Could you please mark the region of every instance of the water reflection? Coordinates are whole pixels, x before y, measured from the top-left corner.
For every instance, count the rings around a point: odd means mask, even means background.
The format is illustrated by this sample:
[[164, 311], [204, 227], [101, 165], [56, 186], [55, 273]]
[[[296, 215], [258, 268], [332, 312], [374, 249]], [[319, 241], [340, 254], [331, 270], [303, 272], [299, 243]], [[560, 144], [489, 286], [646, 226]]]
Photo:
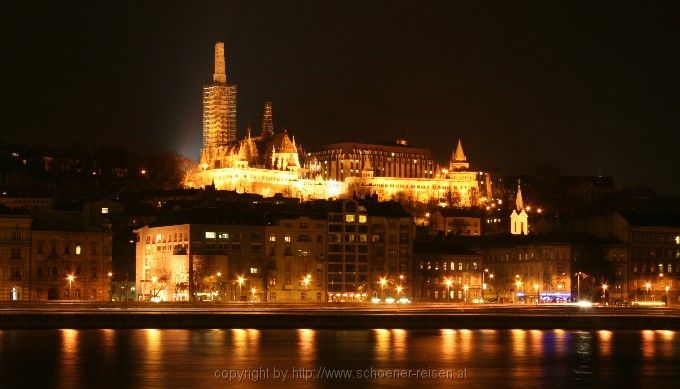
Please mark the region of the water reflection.
[[654, 331], [650, 330], [642, 330], [642, 337], [643, 340], [642, 345], [642, 354], [645, 359], [649, 360], [654, 357], [655, 349], [654, 335]]
[[314, 361], [315, 357], [316, 344], [315, 343], [315, 330], [309, 329], [299, 329], [297, 330], [300, 361], [305, 362], [305, 366], [311, 366]]
[[[46, 379], [57, 387], [185, 387], [208, 388], [216, 386], [239, 387], [280, 386], [278, 381], [245, 382], [241, 385], [215, 379], [214, 369], [251, 369], [272, 367], [289, 368], [293, 366], [338, 368], [413, 369], [425, 368], [434, 369], [467, 368], [470, 378], [466, 383], [479, 387], [544, 387], [561, 381], [579, 387], [594, 385], [601, 381], [625, 388], [633, 382], [639, 387], [653, 386], [663, 380], [680, 380], [680, 341], [676, 331], [652, 331], [474, 330], [457, 329], [427, 330], [380, 329], [370, 330], [264, 330], [244, 329], [222, 330], [149, 330], [83, 330], [23, 331], [3, 330], [0, 334], [0, 386], [5, 387], [43, 387]], [[327, 384], [345, 387], [348, 382], [306, 382], [289, 380], [286, 384], [303, 387], [319, 387]], [[393, 380], [387, 384], [412, 388], [414, 380]], [[424, 380], [422, 386], [442, 386], [442, 381]], [[362, 383], [385, 385], [384, 381], [369, 381]], [[24, 373], [39, 370], [41, 375]]]
[[384, 361], [389, 360], [390, 340], [390, 330], [386, 329], [374, 329], [376, 347], [375, 348], [375, 352], [377, 360]]
[[440, 353], [444, 361], [453, 361], [455, 350], [455, 342], [456, 330], [450, 329], [441, 329], [440, 332], [441, 339], [440, 346]]
[[605, 330], [598, 331], [599, 349], [600, 355], [604, 357], [608, 357], [611, 355], [612, 343], [612, 332]]
[[392, 329], [391, 332], [393, 339], [392, 345], [392, 349], [394, 353], [393, 358], [395, 360], [403, 360], [406, 354], [408, 346], [407, 343], [407, 331], [403, 329]]

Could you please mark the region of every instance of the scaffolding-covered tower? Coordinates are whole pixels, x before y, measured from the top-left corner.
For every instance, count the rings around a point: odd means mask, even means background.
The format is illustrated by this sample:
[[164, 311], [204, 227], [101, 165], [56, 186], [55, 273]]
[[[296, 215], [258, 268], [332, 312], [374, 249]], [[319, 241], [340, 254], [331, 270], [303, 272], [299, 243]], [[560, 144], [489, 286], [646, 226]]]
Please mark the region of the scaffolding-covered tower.
[[201, 164], [211, 165], [216, 148], [227, 145], [232, 142], [236, 141], [236, 128], [237, 86], [227, 84], [226, 66], [223, 42], [216, 42], [215, 47], [215, 54], [213, 82], [203, 88], [203, 147], [201, 153]]

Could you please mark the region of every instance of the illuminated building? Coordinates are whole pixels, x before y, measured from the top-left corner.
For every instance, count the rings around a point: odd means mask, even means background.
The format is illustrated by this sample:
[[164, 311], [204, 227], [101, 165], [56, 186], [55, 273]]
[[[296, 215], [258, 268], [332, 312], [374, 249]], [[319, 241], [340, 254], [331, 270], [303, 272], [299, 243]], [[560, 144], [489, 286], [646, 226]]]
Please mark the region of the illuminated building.
[[2, 292], [0, 299], [23, 300], [106, 300], [110, 299], [111, 279], [108, 274], [112, 269], [112, 233], [98, 220], [89, 220], [83, 212], [75, 211], [58, 211], [47, 209], [33, 209], [31, 214], [16, 210], [10, 210], [0, 205], [0, 288]]
[[222, 42], [215, 45], [215, 67], [212, 83], [204, 88], [203, 143], [199, 164], [188, 172], [185, 181], [185, 187], [195, 188], [213, 185], [218, 189], [234, 190], [243, 193], [257, 193], [267, 197], [277, 193], [302, 199], [326, 199], [356, 195], [375, 194], [382, 200], [391, 200], [424, 202], [433, 201], [452, 206], [470, 206], [478, 203], [479, 193], [478, 172], [469, 171], [469, 164], [460, 140], [452, 153], [447, 167], [440, 167], [434, 160], [429, 150], [410, 146], [402, 137], [393, 144], [340, 143], [325, 146], [306, 154], [287, 131], [275, 132], [271, 102], [265, 102], [261, 132], [255, 135], [249, 127], [243, 140], [236, 140], [236, 87], [228, 84]]
[[[423, 241], [414, 245], [413, 275], [414, 279], [414, 299], [420, 301], [433, 301], [459, 303], [468, 302], [481, 298], [483, 265], [481, 254], [455, 244], [439, 242]], [[485, 299], [495, 295], [494, 290], [486, 293]]]
[[511, 234], [516, 235], [527, 235], [529, 229], [528, 216], [525, 209], [522, 197], [521, 189], [518, 181], [516, 200], [515, 204], [517, 208], [512, 211], [510, 217], [510, 230]]
[[[201, 208], [175, 212], [170, 220], [136, 230], [138, 241], [136, 251], [137, 283], [140, 299], [154, 301], [188, 301], [193, 294], [198, 301], [250, 301], [254, 297], [256, 301], [284, 302], [325, 301], [325, 250], [326, 218], [314, 212], [304, 215], [270, 214], [242, 207], [232, 208]], [[256, 291], [254, 295], [250, 292], [254, 287]]]

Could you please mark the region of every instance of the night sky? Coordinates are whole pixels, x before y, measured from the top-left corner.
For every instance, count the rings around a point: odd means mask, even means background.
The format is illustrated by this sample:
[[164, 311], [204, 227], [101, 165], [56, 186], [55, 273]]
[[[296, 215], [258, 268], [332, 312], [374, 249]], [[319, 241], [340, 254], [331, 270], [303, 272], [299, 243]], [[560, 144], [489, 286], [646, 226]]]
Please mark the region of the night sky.
[[238, 118], [240, 135], [250, 121], [259, 132], [264, 99], [273, 100], [275, 127], [287, 127], [306, 148], [335, 141], [390, 141], [403, 132], [412, 144], [431, 148], [443, 163], [460, 137], [473, 167], [500, 169], [504, 173], [533, 173], [538, 164], [552, 164], [567, 175], [613, 175], [616, 185], [647, 184], [662, 193], [680, 194], [679, 42], [678, 11], [670, 2], [607, 3], [539, 1], [535, 3], [470, 5], [413, 1], [290, 1], [174, 2], [28, 2], [5, 7], [0, 18], [2, 107], [1, 141], [39, 145], [117, 145], [138, 151], [169, 149], [196, 157], [200, 147], [202, 85], [211, 80], [214, 42], [225, 41], [229, 82], [238, 84]]

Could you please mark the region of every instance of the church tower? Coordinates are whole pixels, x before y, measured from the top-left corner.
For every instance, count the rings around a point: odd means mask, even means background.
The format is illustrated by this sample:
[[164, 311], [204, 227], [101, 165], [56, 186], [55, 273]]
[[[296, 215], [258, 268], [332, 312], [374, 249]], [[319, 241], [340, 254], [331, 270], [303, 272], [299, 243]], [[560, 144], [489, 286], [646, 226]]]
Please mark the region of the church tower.
[[516, 235], [527, 235], [529, 227], [528, 220], [528, 216], [525, 210], [523, 202], [520, 184], [518, 179], [517, 196], [516, 194], [515, 208], [512, 212], [510, 216], [510, 230], [511, 234]]
[[469, 168], [469, 164], [464, 153], [461, 140], [459, 138], [458, 143], [456, 148], [452, 154], [449, 166], [449, 171], [465, 170]]
[[237, 90], [235, 85], [229, 85], [227, 81], [226, 65], [223, 42], [215, 43], [213, 82], [203, 87], [203, 145], [201, 153], [201, 163], [211, 165], [216, 155], [216, 148], [224, 146], [236, 140], [236, 94]]
[[274, 134], [274, 130], [272, 110], [272, 101], [266, 101], [264, 105], [264, 109], [262, 123], [262, 137], [265, 138], [272, 136]]

